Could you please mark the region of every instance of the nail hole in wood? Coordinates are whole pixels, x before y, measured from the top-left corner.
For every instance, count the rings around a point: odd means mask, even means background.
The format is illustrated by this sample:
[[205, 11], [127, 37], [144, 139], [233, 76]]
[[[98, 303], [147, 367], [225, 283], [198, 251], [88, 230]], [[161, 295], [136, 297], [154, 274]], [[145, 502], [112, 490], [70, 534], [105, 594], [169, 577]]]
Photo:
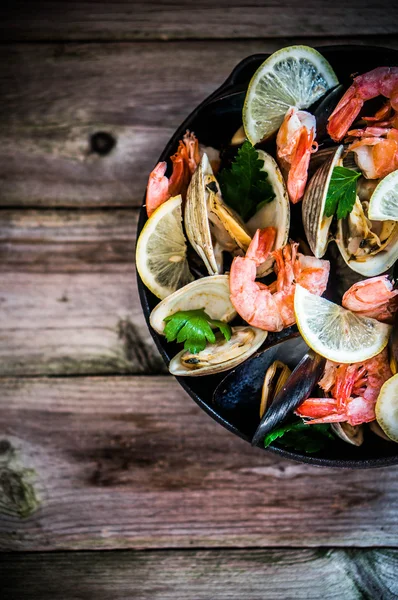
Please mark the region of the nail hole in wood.
[[90, 144], [91, 152], [96, 153], [101, 156], [109, 154], [116, 144], [116, 140], [110, 133], [101, 131], [95, 133], [91, 135], [90, 140]]

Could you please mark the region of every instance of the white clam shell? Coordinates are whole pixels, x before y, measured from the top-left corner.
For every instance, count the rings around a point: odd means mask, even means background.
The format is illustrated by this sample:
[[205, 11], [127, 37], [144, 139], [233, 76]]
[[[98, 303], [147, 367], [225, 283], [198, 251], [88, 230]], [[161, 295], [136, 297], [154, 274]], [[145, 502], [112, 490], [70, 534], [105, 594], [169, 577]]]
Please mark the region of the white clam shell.
[[203, 308], [212, 319], [221, 320], [227, 322], [231, 321], [237, 314], [230, 300], [229, 275], [214, 275], [197, 280], [181, 288], [161, 301], [152, 311], [150, 317], [150, 324], [158, 333], [163, 334], [165, 326], [164, 319], [169, 316], [179, 311], [193, 310]]

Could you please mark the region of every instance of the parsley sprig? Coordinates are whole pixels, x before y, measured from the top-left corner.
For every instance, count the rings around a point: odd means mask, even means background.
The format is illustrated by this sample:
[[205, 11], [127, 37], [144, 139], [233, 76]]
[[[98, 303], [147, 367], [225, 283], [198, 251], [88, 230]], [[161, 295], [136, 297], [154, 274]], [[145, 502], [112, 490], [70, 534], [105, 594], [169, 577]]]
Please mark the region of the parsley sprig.
[[222, 321], [211, 319], [204, 309], [196, 309], [198, 310], [180, 311], [163, 319], [166, 323], [164, 333], [168, 342], [176, 341], [180, 343], [184, 342], [184, 348], [195, 355], [206, 348], [207, 342], [212, 343], [216, 343], [216, 337], [213, 328], [218, 328], [228, 342], [232, 336], [231, 328], [228, 324]]
[[277, 439], [279, 444], [285, 447], [308, 453], [314, 453], [323, 449], [327, 444], [329, 439], [335, 439], [330, 431], [330, 426], [321, 424], [307, 425], [301, 420], [286, 424], [272, 431], [265, 436], [264, 443], [264, 447], [266, 448]]
[[325, 207], [325, 216], [330, 217], [334, 215], [337, 208], [337, 218], [340, 219], [347, 217], [352, 210], [355, 203], [356, 195], [356, 181], [361, 175], [361, 173], [347, 168], [338, 166], [333, 169], [332, 175], [328, 189]]
[[251, 218], [257, 210], [270, 201], [275, 197], [272, 187], [268, 180], [268, 174], [262, 170], [264, 162], [260, 158], [255, 148], [246, 140], [239, 150], [237, 155], [230, 168], [230, 169], [225, 168], [217, 175], [224, 201], [239, 214], [245, 222]]

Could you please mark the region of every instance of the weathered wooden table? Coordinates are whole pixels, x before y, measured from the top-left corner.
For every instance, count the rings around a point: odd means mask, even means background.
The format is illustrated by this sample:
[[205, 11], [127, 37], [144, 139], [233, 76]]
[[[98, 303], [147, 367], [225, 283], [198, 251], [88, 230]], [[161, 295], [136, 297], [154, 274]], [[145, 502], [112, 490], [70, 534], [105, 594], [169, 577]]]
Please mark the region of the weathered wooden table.
[[[134, 254], [137, 214], [148, 174], [169, 136], [190, 110], [219, 85], [239, 60], [255, 52], [269, 52], [294, 41], [315, 45], [348, 42], [398, 47], [398, 7], [392, 0], [350, 1], [268, 2], [253, 0], [249, 7], [237, 0], [213, 2], [66, 2], [16, 3], [1, 17], [0, 240], [0, 545], [0, 596], [5, 599], [175, 599], [398, 598], [398, 467], [369, 471], [340, 471], [293, 463], [255, 449], [224, 430], [199, 409], [167, 373], [144, 324], [136, 288]], [[92, 136], [100, 131], [108, 133], [116, 143], [109, 153], [100, 154]]]

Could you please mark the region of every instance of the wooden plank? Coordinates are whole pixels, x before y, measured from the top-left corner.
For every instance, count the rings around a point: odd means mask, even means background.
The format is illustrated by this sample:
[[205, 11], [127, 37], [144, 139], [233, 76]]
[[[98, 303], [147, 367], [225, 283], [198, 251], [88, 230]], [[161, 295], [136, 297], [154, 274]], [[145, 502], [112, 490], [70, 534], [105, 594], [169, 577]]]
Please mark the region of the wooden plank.
[[0, 221], [0, 262], [1, 278], [0, 301], [0, 374], [60, 374], [137, 373], [165, 372], [165, 366], [157, 351], [146, 326], [138, 296], [134, 260], [137, 211], [125, 209], [108, 211], [34, 211], [2, 210]]
[[304, 3], [292, 0], [278, 4], [270, 0], [252, 0], [249, 6], [240, 0], [219, 0], [216, 4], [205, 0], [185, 0], [181, 3], [152, 1], [148, 2], [119, 1], [110, 3], [102, 2], [85, 2], [71, 3], [66, 0], [44, 1], [34, 5], [25, 0], [7, 5], [1, 16], [1, 38], [7, 40], [136, 40], [170, 39], [271, 38], [286, 36], [340, 36], [396, 33], [398, 12], [395, 4], [384, 0], [379, 1], [373, 0], [364, 3], [359, 0], [353, 0], [349, 3], [339, 0], [332, 4], [326, 0], [308, 0]]
[[[137, 206], [141, 204], [149, 173], [174, 130], [199, 103], [220, 85], [240, 60], [253, 53], [270, 52], [287, 44], [287, 40], [267, 40], [257, 41], [224, 41], [152, 43], [88, 44], [36, 44], [4, 45], [0, 47], [0, 85], [2, 92], [2, 110], [0, 116], [0, 206], [76, 206], [89, 207], [112, 206]], [[100, 131], [108, 132], [117, 143], [111, 152], [103, 157], [91, 151], [90, 136]], [[384, 39], [351, 38], [352, 42], [374, 42], [398, 48], [397, 36]], [[330, 38], [308, 40], [313, 45], [334, 42]]]
[[200, 410], [171, 377], [129, 377], [0, 379], [1, 393], [0, 427], [1, 437], [0, 549], [7, 550], [91, 549], [231, 546], [235, 547], [336, 546], [398, 546], [397, 500], [398, 496], [398, 467], [364, 471], [337, 470], [290, 462], [251, 446], [225, 430]]
[[4, 596], [13, 600], [104, 600], [122, 600], [126, 598], [144, 600], [185, 600], [190, 597], [199, 600], [240, 600], [245, 597], [254, 600], [318, 600], [322, 597], [326, 600], [360, 600], [366, 598], [392, 599], [398, 596], [398, 582], [396, 576], [398, 565], [398, 550], [312, 550], [278, 549], [266, 550], [246, 549], [242, 550], [202, 550], [139, 552], [63, 553], [7, 554], [2, 556], [3, 575], [1, 583]]

